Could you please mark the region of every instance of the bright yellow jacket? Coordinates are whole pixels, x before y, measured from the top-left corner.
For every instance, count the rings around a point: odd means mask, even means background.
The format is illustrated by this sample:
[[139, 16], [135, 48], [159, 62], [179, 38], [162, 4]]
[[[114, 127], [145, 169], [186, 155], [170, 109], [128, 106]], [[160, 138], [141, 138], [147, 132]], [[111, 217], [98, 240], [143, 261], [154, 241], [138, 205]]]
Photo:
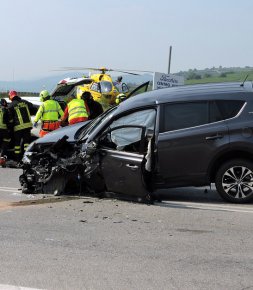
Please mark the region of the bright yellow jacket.
[[34, 122], [38, 122], [41, 118], [42, 121], [58, 121], [59, 118], [63, 116], [63, 112], [58, 102], [54, 100], [45, 100], [39, 108], [37, 112], [35, 117]]
[[77, 119], [88, 118], [88, 114], [84, 100], [80, 99], [73, 99], [73, 100], [69, 102], [67, 106], [68, 110], [68, 122], [71, 123], [71, 120]]

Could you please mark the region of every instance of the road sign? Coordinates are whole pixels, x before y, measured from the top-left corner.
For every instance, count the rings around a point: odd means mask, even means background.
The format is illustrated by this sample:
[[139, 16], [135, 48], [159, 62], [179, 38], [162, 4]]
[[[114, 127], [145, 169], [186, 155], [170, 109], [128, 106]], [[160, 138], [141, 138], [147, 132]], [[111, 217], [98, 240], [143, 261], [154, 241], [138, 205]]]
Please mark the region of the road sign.
[[156, 72], [155, 71], [153, 78], [153, 87], [154, 91], [156, 89], [166, 88], [168, 87], [179, 86], [184, 85], [184, 77], [171, 74], [167, 74]]

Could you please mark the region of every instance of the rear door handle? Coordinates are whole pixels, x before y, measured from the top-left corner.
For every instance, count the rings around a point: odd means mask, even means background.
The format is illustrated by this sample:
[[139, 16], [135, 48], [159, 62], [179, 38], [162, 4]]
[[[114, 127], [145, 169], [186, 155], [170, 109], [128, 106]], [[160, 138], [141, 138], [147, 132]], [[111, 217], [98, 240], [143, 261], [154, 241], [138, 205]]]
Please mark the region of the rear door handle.
[[133, 169], [137, 169], [140, 167], [138, 165], [128, 164], [126, 164], [126, 167]]
[[208, 136], [204, 139], [209, 140], [214, 140], [223, 138], [223, 135], [221, 134], [217, 134], [212, 136]]

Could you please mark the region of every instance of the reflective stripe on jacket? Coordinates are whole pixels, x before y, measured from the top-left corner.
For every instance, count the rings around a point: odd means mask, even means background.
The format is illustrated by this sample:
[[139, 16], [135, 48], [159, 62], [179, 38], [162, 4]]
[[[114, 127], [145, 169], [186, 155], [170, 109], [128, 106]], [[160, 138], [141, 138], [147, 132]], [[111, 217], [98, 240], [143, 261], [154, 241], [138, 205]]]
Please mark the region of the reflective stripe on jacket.
[[57, 121], [63, 114], [63, 112], [58, 102], [54, 100], [46, 100], [39, 108], [38, 112], [37, 112], [35, 117], [34, 122], [38, 122], [41, 118], [42, 121]]
[[88, 115], [84, 101], [85, 100], [79, 99], [73, 99], [72, 101], [68, 103], [67, 108], [68, 106], [68, 114], [69, 114], [68, 119], [69, 123], [72, 119], [79, 118], [88, 118]]
[[16, 104], [15, 103], [14, 110], [15, 114], [14, 123], [14, 130], [15, 132], [21, 130], [29, 128], [32, 128], [32, 125], [31, 118], [28, 106], [26, 103], [22, 101]]
[[7, 125], [5, 121], [5, 116], [4, 116], [6, 112], [5, 111], [4, 109], [0, 107], [0, 129], [7, 129]]

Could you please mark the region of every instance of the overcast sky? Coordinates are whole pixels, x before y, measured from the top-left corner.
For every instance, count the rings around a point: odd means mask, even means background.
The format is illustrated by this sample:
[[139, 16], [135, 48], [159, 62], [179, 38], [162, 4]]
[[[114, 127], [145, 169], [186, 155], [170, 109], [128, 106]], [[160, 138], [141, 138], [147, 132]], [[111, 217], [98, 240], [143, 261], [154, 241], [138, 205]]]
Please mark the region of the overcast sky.
[[105, 66], [111, 68], [148, 70], [166, 72], [168, 67], [169, 45], [173, 46], [171, 66], [171, 73], [192, 68], [202, 69], [220, 65], [225, 67], [240, 66], [253, 66], [253, 0], [247, 0], [148, 0], [92, 0], [0, 0], [0, 35], [1, 41], [0, 68], [0, 80], [14, 80], [37, 78], [44, 76], [51, 75], [53, 69], [68, 66], [87, 66], [98, 67]]

